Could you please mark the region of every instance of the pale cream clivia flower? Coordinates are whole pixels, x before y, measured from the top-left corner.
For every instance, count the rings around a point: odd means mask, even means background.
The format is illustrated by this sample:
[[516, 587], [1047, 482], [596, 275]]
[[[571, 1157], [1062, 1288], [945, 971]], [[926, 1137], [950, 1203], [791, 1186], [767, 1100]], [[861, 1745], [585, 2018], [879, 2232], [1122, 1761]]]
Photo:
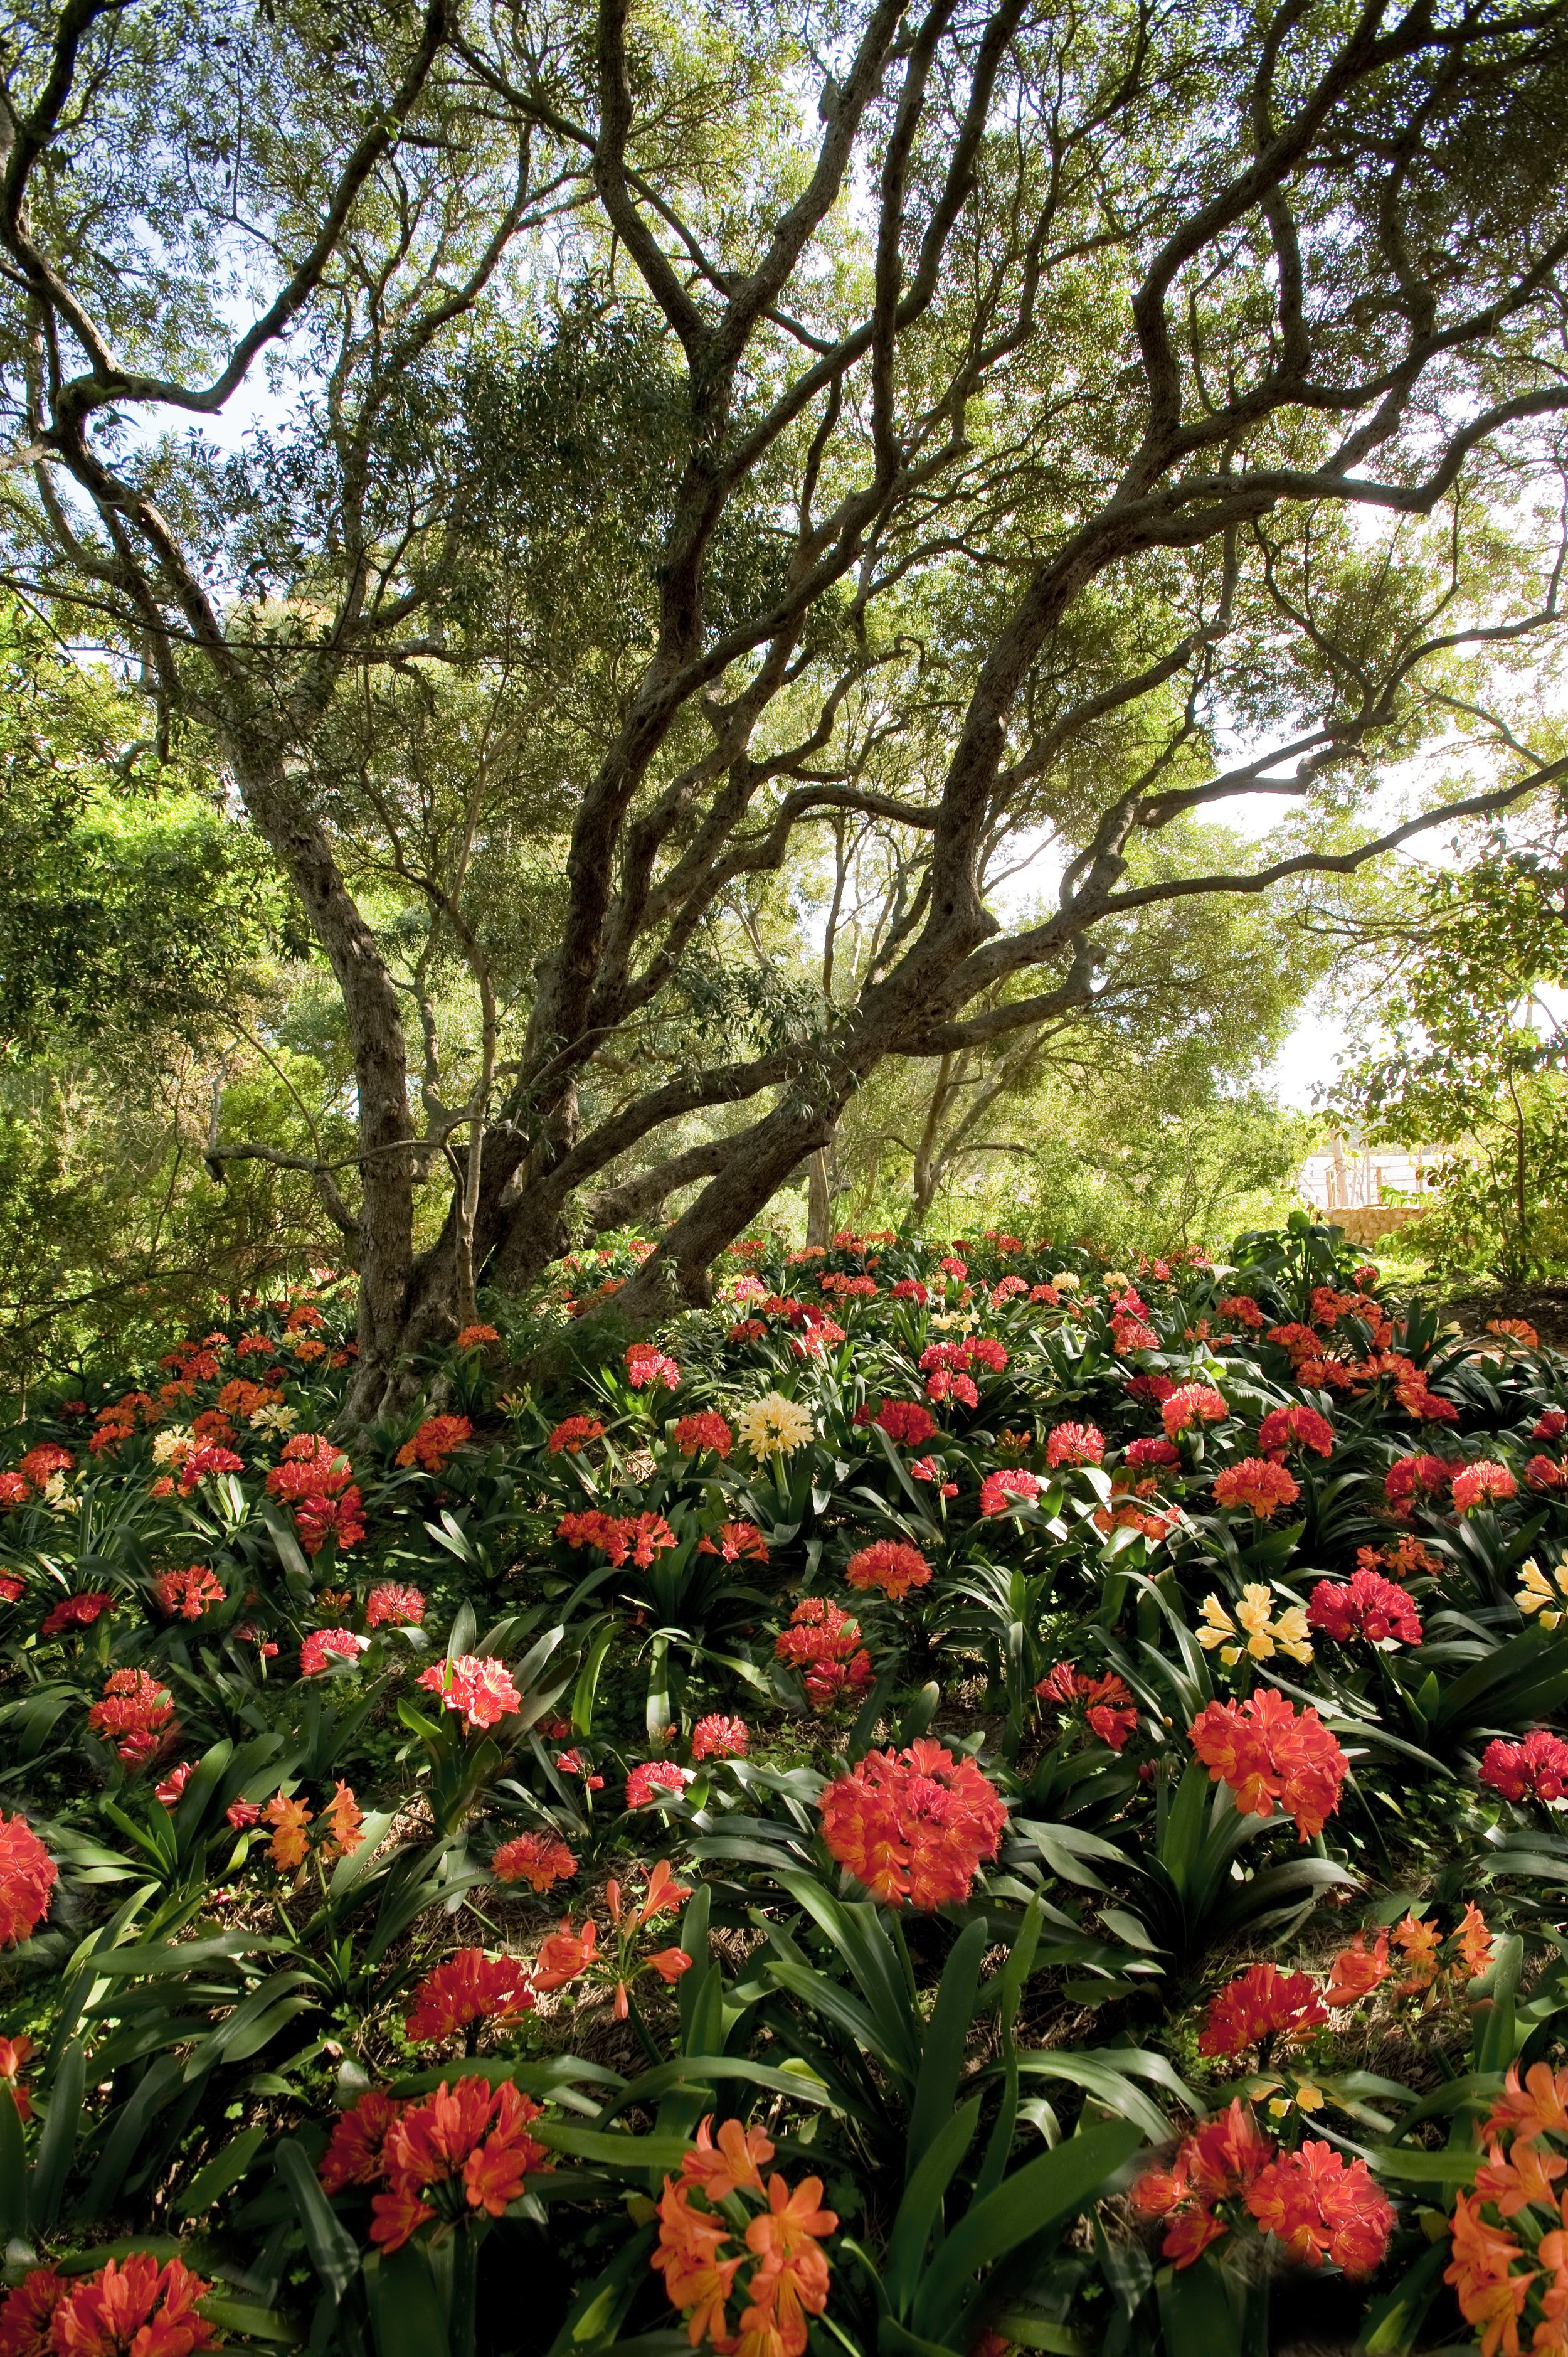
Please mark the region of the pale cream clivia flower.
[[1541, 1627], [1553, 1630], [1563, 1621], [1568, 1602], [1568, 1554], [1560, 1560], [1553, 1577], [1549, 1579], [1533, 1557], [1526, 1560], [1520, 1567], [1521, 1587], [1516, 1591], [1515, 1600], [1522, 1614], [1540, 1613]]
[[1108, 1294], [1124, 1293], [1132, 1288], [1133, 1280], [1125, 1273], [1119, 1271], [1107, 1271], [1102, 1280]]
[[252, 1427], [263, 1432], [270, 1431], [287, 1433], [298, 1421], [299, 1410], [279, 1404], [267, 1404], [251, 1412], [247, 1421]]
[[188, 1426], [174, 1426], [156, 1433], [152, 1443], [152, 1454], [155, 1464], [165, 1467], [182, 1463], [195, 1447], [193, 1434]]
[[813, 1439], [816, 1430], [811, 1415], [796, 1402], [774, 1391], [749, 1404], [736, 1414], [735, 1420], [736, 1434], [751, 1454], [759, 1458], [787, 1455]]
[[47, 1480], [41, 1492], [42, 1501], [54, 1512], [73, 1514], [81, 1511], [81, 1500], [68, 1491], [64, 1472], [56, 1470]]
[[972, 1325], [972, 1318], [969, 1311], [962, 1309], [955, 1309], [933, 1314], [928, 1322], [933, 1329], [944, 1330], [961, 1329], [967, 1332]]
[[1048, 1280], [1058, 1291], [1075, 1292], [1081, 1289], [1081, 1279], [1074, 1273], [1064, 1271], [1055, 1275]]
[[1304, 1664], [1314, 1658], [1305, 1613], [1300, 1606], [1286, 1607], [1276, 1622], [1273, 1619], [1273, 1600], [1269, 1587], [1259, 1582], [1245, 1585], [1233, 1619], [1217, 1594], [1210, 1592], [1200, 1608], [1205, 1625], [1197, 1631], [1198, 1642], [1207, 1649], [1221, 1648], [1220, 1658], [1227, 1667], [1236, 1666], [1244, 1653], [1255, 1661], [1264, 1661], [1281, 1650]]

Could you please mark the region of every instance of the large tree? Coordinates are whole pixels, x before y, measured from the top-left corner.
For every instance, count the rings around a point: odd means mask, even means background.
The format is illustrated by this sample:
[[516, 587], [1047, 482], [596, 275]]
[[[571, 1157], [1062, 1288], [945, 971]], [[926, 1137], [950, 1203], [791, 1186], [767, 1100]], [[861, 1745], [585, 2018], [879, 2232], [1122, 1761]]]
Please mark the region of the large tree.
[[[1108, 929], [1160, 902], [1359, 866], [1444, 810], [1501, 808], [1563, 770], [1506, 724], [1503, 671], [1554, 627], [1562, 489], [1568, 22], [1560, 5], [1477, 0], [1047, 9], [1026, 0], [870, 0], [757, 14], [700, 0], [641, 21], [625, 0], [490, 7], [71, 0], [13, 11], [2, 109], [7, 572], [19, 589], [137, 664], [155, 701], [212, 734], [245, 811], [295, 888], [340, 990], [357, 1075], [361, 1415], [375, 1408], [407, 1346], [449, 1332], [479, 1276], [517, 1283], [554, 1252], [572, 1201], [693, 1113], [754, 1107], [725, 1144], [690, 1146], [657, 1177], [703, 1183], [618, 1304], [634, 1320], [703, 1290], [712, 1257], [809, 1154], [882, 1059], [961, 1054], [1089, 1001]], [[748, 884], [786, 869], [801, 837], [848, 817], [895, 829], [906, 888], [852, 996], [779, 996], [759, 963], [739, 993]], [[385, 912], [390, 874], [478, 1009], [466, 1096], [410, 1085], [424, 1012]], [[1238, 868], [1128, 877], [1135, 844], [1242, 789], [1295, 798], [1292, 839]], [[1484, 750], [1486, 776], [1348, 842], [1384, 759], [1460, 736]], [[1051, 910], [1008, 931], [987, 910], [987, 879], [1020, 830], [1056, 836], [1063, 877]], [[475, 699], [460, 757], [433, 779], [417, 756], [438, 673]], [[418, 1190], [447, 1173], [440, 1232], [420, 1245]], [[528, 922], [508, 921], [507, 846], [527, 868]]]

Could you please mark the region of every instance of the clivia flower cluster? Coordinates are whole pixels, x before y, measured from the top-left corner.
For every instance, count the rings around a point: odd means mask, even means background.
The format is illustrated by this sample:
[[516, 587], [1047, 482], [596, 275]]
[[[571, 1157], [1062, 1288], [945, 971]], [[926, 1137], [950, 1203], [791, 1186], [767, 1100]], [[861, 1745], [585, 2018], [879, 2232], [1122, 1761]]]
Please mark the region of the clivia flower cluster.
[[556, 1535], [575, 1548], [592, 1548], [601, 1553], [618, 1568], [629, 1560], [639, 1567], [650, 1566], [657, 1555], [675, 1547], [675, 1535], [662, 1515], [648, 1512], [633, 1517], [616, 1517], [595, 1508], [564, 1513], [557, 1526]]
[[1568, 2075], [1538, 2061], [1520, 2076], [1518, 2064], [1512, 2065], [1478, 2138], [1487, 2155], [1471, 2190], [1459, 2192], [1450, 2223], [1450, 2260], [1444, 2275], [1466, 2321], [1479, 2332], [1484, 2351], [1517, 2357], [1523, 2345], [1543, 2352], [1563, 2349], [1568, 2313]]
[[25, 1817], [18, 1813], [8, 1819], [0, 1811], [0, 1948], [27, 1940], [48, 1913], [58, 1871], [53, 1859]]
[[374, 2187], [370, 2239], [387, 2252], [395, 2251], [425, 2228], [454, 2224], [477, 2212], [498, 2217], [521, 2194], [526, 2177], [552, 2167], [549, 2152], [528, 2130], [543, 2108], [507, 2082], [492, 2087], [483, 2077], [464, 2077], [418, 2102], [401, 2103], [375, 2089], [338, 2119], [319, 2167], [320, 2182], [329, 2195], [353, 2186]]
[[48, 2267], [34, 2269], [0, 2301], [0, 2357], [186, 2357], [220, 2345], [217, 2330], [200, 2315], [199, 2305], [214, 2288], [176, 2256], [161, 2261], [151, 2254], [134, 2252], [83, 2276], [63, 2277]]
[[[706, 2341], [720, 2352], [744, 2352], [744, 2357], [804, 2357], [809, 2317], [822, 2315], [827, 2301], [830, 2263], [820, 2244], [838, 2227], [837, 2214], [822, 2207], [822, 2180], [807, 2176], [792, 2192], [780, 2174], [760, 2175], [776, 2149], [761, 2130], [726, 2120], [714, 2143], [705, 2118], [676, 2179], [666, 2177], [658, 2208], [660, 2230], [650, 2265], [663, 2275], [670, 2303], [685, 2316], [692, 2347]], [[726, 2308], [734, 2298], [742, 2301], [736, 2331], [732, 2335]], [[742, 2196], [751, 2196], [758, 2206], [750, 2212]]]
[[1199, 1644], [1207, 1650], [1219, 1649], [1220, 1662], [1232, 1668], [1245, 1658], [1259, 1662], [1272, 1658], [1278, 1649], [1304, 1665], [1313, 1660], [1313, 1649], [1307, 1635], [1308, 1614], [1296, 1605], [1287, 1606], [1276, 1620], [1273, 1617], [1273, 1598], [1268, 1587], [1256, 1581], [1244, 1585], [1232, 1616], [1216, 1593], [1209, 1593], [1201, 1608], [1203, 1624], [1197, 1631]]
[[1239, 2100], [1182, 2141], [1169, 2169], [1148, 2171], [1134, 2186], [1130, 2199], [1136, 2216], [1167, 2222], [1162, 2253], [1179, 2271], [1193, 2265], [1205, 2249], [1249, 2220], [1278, 2240], [1294, 2258], [1315, 2267], [1327, 2258], [1350, 2276], [1370, 2275], [1382, 2258], [1396, 2215], [1360, 2158], [1348, 2163], [1327, 2143], [1312, 2138], [1294, 2150], [1283, 2150], [1261, 2130], [1251, 2110]]
[[933, 1740], [922, 1738], [902, 1751], [870, 1751], [852, 1770], [829, 1783], [820, 1801], [823, 1839], [830, 1855], [882, 1903], [927, 1910], [965, 1900], [982, 1861], [995, 1857], [1006, 1815], [1005, 1803], [971, 1758], [956, 1756]]
[[830, 1599], [810, 1596], [795, 1606], [789, 1624], [775, 1640], [775, 1654], [800, 1671], [806, 1695], [814, 1709], [824, 1711], [860, 1701], [875, 1680], [871, 1659], [864, 1645], [858, 1622]]
[[855, 1552], [846, 1563], [844, 1576], [849, 1585], [861, 1590], [878, 1588], [892, 1601], [901, 1601], [910, 1589], [928, 1586], [932, 1578], [932, 1567], [919, 1550], [908, 1544], [883, 1539]]
[[692, 1893], [675, 1881], [668, 1859], [660, 1858], [647, 1871], [641, 1900], [624, 1900], [619, 1880], [611, 1878], [604, 1886], [614, 1945], [599, 1950], [598, 1923], [585, 1919], [581, 1933], [573, 1932], [569, 1916], [541, 1945], [532, 1977], [533, 1989], [549, 1994], [578, 1982], [612, 1994], [614, 2018], [623, 2021], [629, 2017], [631, 1986], [641, 1975], [650, 1971], [668, 1985], [680, 1980], [693, 1960], [682, 1947], [671, 1945], [639, 1955], [639, 1935], [661, 1915], [674, 1911]]
[[1137, 1707], [1130, 1689], [1115, 1672], [1090, 1677], [1070, 1662], [1060, 1663], [1036, 1684], [1035, 1693], [1044, 1706], [1080, 1717], [1091, 1732], [1119, 1753], [1137, 1727]]
[[1196, 1756], [1209, 1770], [1212, 1781], [1227, 1783], [1241, 1813], [1268, 1817], [1277, 1806], [1294, 1818], [1301, 1841], [1316, 1835], [1336, 1810], [1349, 1761], [1312, 1706], [1297, 1710], [1279, 1690], [1263, 1685], [1240, 1704], [1210, 1702], [1194, 1722], [1189, 1733]]
[[417, 1467], [432, 1474], [441, 1471], [453, 1455], [471, 1438], [473, 1426], [465, 1415], [439, 1415], [425, 1420], [407, 1442], [397, 1450], [394, 1461], [399, 1468]]
[[365, 1538], [362, 1501], [349, 1458], [325, 1435], [297, 1434], [284, 1444], [280, 1463], [268, 1473], [265, 1485], [268, 1494], [287, 1503], [293, 1512], [302, 1547], [312, 1558], [322, 1552], [330, 1538], [343, 1551]]

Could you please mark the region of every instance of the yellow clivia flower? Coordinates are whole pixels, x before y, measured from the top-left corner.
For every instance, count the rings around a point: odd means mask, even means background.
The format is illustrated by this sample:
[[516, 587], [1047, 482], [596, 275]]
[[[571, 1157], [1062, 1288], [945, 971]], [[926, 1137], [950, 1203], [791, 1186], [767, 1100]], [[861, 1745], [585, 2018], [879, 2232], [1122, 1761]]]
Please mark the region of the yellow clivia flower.
[[814, 1438], [815, 1427], [811, 1415], [796, 1402], [774, 1391], [739, 1410], [735, 1419], [736, 1432], [750, 1453], [757, 1458], [786, 1456]]
[[1314, 1659], [1305, 1613], [1300, 1606], [1288, 1606], [1274, 1621], [1271, 1591], [1262, 1582], [1246, 1584], [1233, 1618], [1214, 1592], [1205, 1598], [1200, 1611], [1204, 1624], [1197, 1631], [1199, 1643], [1207, 1649], [1222, 1648], [1220, 1658], [1226, 1666], [1234, 1667], [1245, 1654], [1260, 1663], [1282, 1650], [1304, 1664]]
[[1520, 1568], [1522, 1585], [1516, 1592], [1515, 1600], [1522, 1614], [1540, 1613], [1541, 1626], [1549, 1631], [1556, 1628], [1564, 1618], [1564, 1606], [1568, 1604], [1568, 1555], [1563, 1555], [1550, 1581], [1533, 1558], [1527, 1559]]

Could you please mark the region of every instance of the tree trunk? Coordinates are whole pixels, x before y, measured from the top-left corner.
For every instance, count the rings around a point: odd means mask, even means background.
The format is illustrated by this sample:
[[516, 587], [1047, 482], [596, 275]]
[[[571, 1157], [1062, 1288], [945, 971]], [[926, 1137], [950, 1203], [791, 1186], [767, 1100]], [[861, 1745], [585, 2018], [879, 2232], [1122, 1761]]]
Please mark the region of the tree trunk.
[[832, 1196], [829, 1164], [830, 1160], [829, 1146], [825, 1145], [810, 1157], [808, 1168], [808, 1215], [806, 1239], [808, 1246], [827, 1248], [832, 1230]]

